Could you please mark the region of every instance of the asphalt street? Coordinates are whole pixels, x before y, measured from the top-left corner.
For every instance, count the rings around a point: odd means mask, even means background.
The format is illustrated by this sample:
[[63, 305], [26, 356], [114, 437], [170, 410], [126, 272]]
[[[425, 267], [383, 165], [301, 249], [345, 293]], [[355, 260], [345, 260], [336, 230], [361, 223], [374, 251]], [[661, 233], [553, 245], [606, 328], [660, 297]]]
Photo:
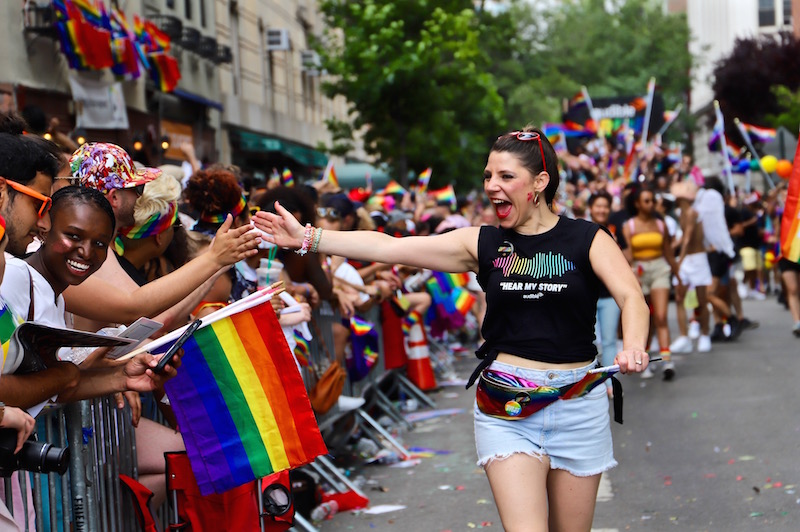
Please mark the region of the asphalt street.
[[[791, 335], [789, 313], [771, 297], [765, 301], [745, 301], [745, 316], [760, 323], [758, 328], [744, 331], [737, 342], [715, 343], [711, 353], [675, 355], [678, 376], [671, 382], [662, 381], [660, 371], [652, 380], [623, 376], [625, 425], [612, 423], [616, 458], [621, 464], [603, 477], [595, 515], [594, 531], [657, 530], [703, 531], [800, 530], [800, 414], [798, 408], [800, 373], [800, 340]], [[448, 386], [431, 394], [440, 409], [461, 409], [458, 413], [417, 422], [415, 430], [400, 434], [405, 447], [423, 449], [423, 456], [400, 467], [354, 463], [353, 478], [362, 475], [371, 508], [389, 510], [385, 513], [345, 512], [321, 523], [320, 530], [468, 531], [481, 528], [502, 529], [484, 473], [476, 467], [472, 422], [473, 390], [465, 391], [463, 386]], [[471, 356], [457, 359], [458, 376], [466, 378], [476, 362]], [[674, 308], [670, 307], [670, 316], [674, 327]]]

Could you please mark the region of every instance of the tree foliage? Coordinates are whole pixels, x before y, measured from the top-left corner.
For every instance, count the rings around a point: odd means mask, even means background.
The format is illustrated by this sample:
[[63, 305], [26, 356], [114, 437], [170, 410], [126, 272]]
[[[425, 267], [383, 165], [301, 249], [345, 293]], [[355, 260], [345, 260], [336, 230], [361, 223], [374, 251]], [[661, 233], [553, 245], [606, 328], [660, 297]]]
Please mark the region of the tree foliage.
[[366, 150], [392, 166], [400, 181], [406, 184], [409, 169], [418, 172], [431, 165], [434, 169], [434, 186], [452, 181], [474, 181], [473, 177], [480, 174], [476, 161], [485, 156], [487, 136], [499, 129], [502, 118], [502, 103], [496, 91], [492, 76], [485, 70], [487, 59], [480, 47], [477, 19], [469, 1], [387, 0], [322, 0], [320, 5], [328, 27], [324, 46], [319, 47], [323, 67], [331, 75], [324, 87], [328, 96], [343, 95], [350, 102], [354, 128], [362, 131]]
[[[783, 33], [777, 36], [762, 36], [737, 40], [731, 53], [715, 64], [713, 89], [715, 96], [726, 116], [737, 117], [747, 123], [770, 126], [776, 126], [779, 117], [783, 114], [789, 112], [785, 118], [787, 122], [791, 119], [791, 107], [797, 104], [795, 96], [793, 105], [791, 94], [800, 88], [800, 43], [790, 33]], [[799, 125], [796, 121], [790, 126], [786, 125], [790, 131], [795, 131]]]

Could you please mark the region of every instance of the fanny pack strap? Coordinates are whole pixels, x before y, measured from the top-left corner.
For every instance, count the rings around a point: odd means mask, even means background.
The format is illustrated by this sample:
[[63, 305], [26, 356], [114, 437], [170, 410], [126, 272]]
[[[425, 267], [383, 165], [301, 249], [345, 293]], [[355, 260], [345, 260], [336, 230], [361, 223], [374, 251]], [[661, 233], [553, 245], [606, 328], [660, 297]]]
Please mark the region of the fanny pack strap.
[[487, 341], [480, 346], [476, 352], [476, 357], [482, 360], [481, 361], [469, 378], [466, 385], [466, 389], [469, 389], [475, 382], [483, 370], [489, 367], [496, 359], [499, 354], [498, 350], [491, 347], [490, 343]]
[[611, 379], [613, 395], [614, 421], [620, 424], [623, 424], [623, 392], [621, 382], [613, 375], [609, 378]]

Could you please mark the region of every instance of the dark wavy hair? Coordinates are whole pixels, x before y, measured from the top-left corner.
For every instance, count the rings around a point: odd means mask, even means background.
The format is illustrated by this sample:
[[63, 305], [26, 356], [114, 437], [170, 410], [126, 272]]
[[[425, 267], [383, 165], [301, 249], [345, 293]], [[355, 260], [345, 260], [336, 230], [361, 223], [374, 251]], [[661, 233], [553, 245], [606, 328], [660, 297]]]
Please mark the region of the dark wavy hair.
[[70, 205], [83, 204], [92, 205], [97, 207], [108, 216], [111, 226], [112, 234], [116, 227], [116, 219], [111, 205], [105, 195], [94, 188], [88, 187], [72, 186], [68, 186], [60, 189], [52, 195], [52, 199], [51, 216]]
[[643, 193], [648, 192], [654, 195], [654, 201], [655, 199], [655, 195], [654, 191], [650, 188], [646, 186], [642, 185], [637, 187], [633, 189], [631, 193], [626, 197], [625, 202], [626, 211], [632, 216], [636, 216], [638, 213], [638, 209], [636, 208], [636, 204], [640, 198]]
[[613, 199], [610, 193], [604, 190], [600, 190], [591, 195], [588, 200], [588, 206], [591, 208], [595, 202], [599, 199], [606, 199], [608, 202], [610, 208], [613, 204]]
[[[499, 137], [494, 143], [491, 149], [492, 152], [507, 152], [516, 155], [520, 160], [523, 166], [534, 176], [545, 170], [545, 165], [550, 179], [545, 191], [545, 200], [548, 206], [552, 204], [559, 186], [559, 163], [558, 158], [553, 147], [542, 130], [535, 127], [529, 126], [518, 132], [508, 133]], [[536, 133], [541, 137], [541, 147], [537, 140], [519, 140], [515, 134], [521, 132]]]

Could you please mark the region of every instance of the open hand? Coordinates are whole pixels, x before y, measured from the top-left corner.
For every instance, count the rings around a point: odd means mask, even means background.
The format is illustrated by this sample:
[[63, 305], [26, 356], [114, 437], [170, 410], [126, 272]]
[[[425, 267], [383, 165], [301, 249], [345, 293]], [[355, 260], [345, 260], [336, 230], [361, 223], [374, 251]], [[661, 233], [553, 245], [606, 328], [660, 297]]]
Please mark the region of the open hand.
[[227, 266], [254, 255], [259, 252], [257, 247], [260, 241], [259, 235], [251, 231], [252, 228], [248, 225], [244, 225], [235, 229], [231, 229], [233, 221], [232, 215], [228, 214], [225, 221], [218, 230], [206, 253], [211, 253], [214, 259], [220, 267]]
[[254, 226], [265, 234], [260, 235], [267, 241], [273, 243], [281, 247], [296, 249], [301, 247], [304, 237], [304, 228], [291, 213], [284, 208], [276, 201], [274, 205], [277, 213], [272, 213], [262, 210], [257, 213], [250, 219]]

